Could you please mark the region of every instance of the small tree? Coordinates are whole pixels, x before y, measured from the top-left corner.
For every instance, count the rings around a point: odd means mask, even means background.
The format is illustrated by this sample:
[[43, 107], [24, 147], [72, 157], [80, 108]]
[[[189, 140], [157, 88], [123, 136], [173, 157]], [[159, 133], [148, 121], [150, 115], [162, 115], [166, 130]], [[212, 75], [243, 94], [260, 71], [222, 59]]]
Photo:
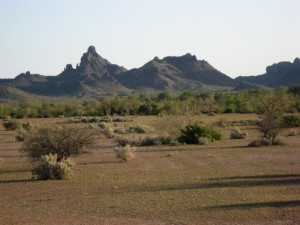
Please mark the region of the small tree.
[[57, 156], [57, 163], [68, 158], [72, 155], [76, 155], [81, 154], [85, 152], [85, 147], [92, 145], [95, 141], [97, 134], [94, 130], [86, 128], [80, 128], [64, 126], [56, 126], [54, 127], [47, 127], [39, 128], [35, 129], [28, 134], [24, 142], [23, 149], [23, 153], [32, 161], [36, 161], [41, 160], [43, 156], [51, 154]]
[[263, 134], [263, 138], [267, 139], [271, 145], [274, 144], [275, 139], [283, 128], [282, 119], [283, 116], [288, 103], [288, 100], [284, 94], [285, 93], [279, 92], [273, 92], [263, 99], [261, 99], [261, 105], [260, 109], [262, 114], [262, 120], [259, 124], [259, 131]]

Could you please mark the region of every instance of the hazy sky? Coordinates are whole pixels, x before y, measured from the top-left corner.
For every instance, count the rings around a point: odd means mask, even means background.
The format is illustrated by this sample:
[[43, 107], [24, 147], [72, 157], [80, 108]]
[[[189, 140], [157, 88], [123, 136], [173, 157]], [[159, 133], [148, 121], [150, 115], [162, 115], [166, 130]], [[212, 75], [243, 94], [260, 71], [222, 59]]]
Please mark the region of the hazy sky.
[[256, 75], [264, 73], [266, 66], [281, 61], [293, 61], [295, 57], [300, 57], [300, 0], [93, 0], [0, 0], [0, 78], [10, 78], [27, 71], [47, 75], [57, 75], [62, 71], [66, 64], [70, 63], [74, 66], [79, 62], [82, 55], [87, 49], [89, 45], [94, 45], [98, 53], [111, 62], [129, 69], [141, 66], [156, 56], [160, 58], [171, 55], [177, 56], [189, 53], [196, 55], [198, 59], [205, 59], [218, 70], [232, 77], [240, 75]]

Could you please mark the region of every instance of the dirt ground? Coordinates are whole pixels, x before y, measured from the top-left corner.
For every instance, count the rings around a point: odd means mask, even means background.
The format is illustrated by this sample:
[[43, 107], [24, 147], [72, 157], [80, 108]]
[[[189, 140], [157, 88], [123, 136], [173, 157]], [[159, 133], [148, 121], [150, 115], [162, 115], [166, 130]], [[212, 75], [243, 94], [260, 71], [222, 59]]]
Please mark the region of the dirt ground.
[[[228, 138], [232, 127], [217, 128], [223, 135], [223, 140], [203, 146], [197, 145], [157, 146], [137, 147], [135, 159], [128, 162], [119, 162], [115, 157], [113, 150], [116, 144], [114, 139], [100, 138], [91, 152], [71, 159], [76, 163], [74, 176], [71, 180], [49, 181], [38, 181], [32, 179], [31, 170], [33, 166], [19, 154], [23, 143], [14, 141], [15, 131], [5, 131], [1, 127], [0, 134], [0, 225], [7, 225], [26, 224], [30, 225], [41, 224], [110, 224], [157, 225], [220, 224], [236, 225], [240, 224], [269, 225], [293, 225], [300, 224], [300, 136], [287, 136], [288, 130], [282, 132], [281, 138], [287, 145], [272, 147], [250, 148], [246, 145], [259, 136], [253, 126], [240, 126], [249, 134], [246, 139], [234, 140]], [[136, 117], [131, 124], [150, 126], [154, 120], [160, 120], [160, 117]], [[35, 119], [30, 121], [34, 124], [55, 124], [59, 119]], [[256, 115], [237, 115], [228, 118], [228, 120], [256, 119]], [[201, 118], [204, 122], [212, 123], [227, 115], [221, 115], [217, 117], [209, 117]], [[124, 124], [115, 124], [115, 126], [124, 126]], [[151, 134], [156, 132], [154, 126]]]

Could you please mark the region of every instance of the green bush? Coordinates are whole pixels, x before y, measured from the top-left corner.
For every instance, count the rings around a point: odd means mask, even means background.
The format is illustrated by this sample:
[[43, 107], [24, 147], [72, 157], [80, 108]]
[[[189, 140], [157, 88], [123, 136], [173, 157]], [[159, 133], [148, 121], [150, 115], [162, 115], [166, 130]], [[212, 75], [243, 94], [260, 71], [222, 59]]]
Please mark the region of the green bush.
[[3, 126], [5, 129], [6, 130], [15, 130], [21, 126], [17, 123], [17, 121], [15, 120], [8, 120], [3, 122]]
[[283, 122], [285, 127], [300, 127], [300, 116], [298, 115], [285, 115], [283, 118]]
[[185, 143], [188, 144], [197, 144], [199, 143], [199, 139], [200, 137], [204, 137], [206, 138], [211, 142], [217, 140], [221, 140], [222, 135], [211, 127], [202, 125], [198, 123], [190, 125], [189, 125], [185, 127], [186, 128], [181, 130], [181, 135], [179, 138], [179, 142]]
[[32, 172], [34, 177], [35, 177], [39, 180], [57, 180], [68, 179], [73, 176], [73, 173], [72, 168], [75, 164], [68, 159], [60, 161], [58, 161], [57, 156], [56, 154], [53, 155], [51, 154], [40, 157], [42, 158], [38, 165], [34, 168]]
[[135, 156], [134, 151], [135, 153], [135, 148], [130, 146], [131, 145], [127, 145], [124, 147], [117, 147], [114, 149], [115, 155], [116, 153], [116, 158], [121, 160], [124, 161], [129, 161], [129, 160], [134, 158]]
[[143, 146], [160, 145], [168, 145], [172, 144], [172, 138], [168, 136], [163, 136], [159, 137], [147, 137], [142, 140], [141, 145]]

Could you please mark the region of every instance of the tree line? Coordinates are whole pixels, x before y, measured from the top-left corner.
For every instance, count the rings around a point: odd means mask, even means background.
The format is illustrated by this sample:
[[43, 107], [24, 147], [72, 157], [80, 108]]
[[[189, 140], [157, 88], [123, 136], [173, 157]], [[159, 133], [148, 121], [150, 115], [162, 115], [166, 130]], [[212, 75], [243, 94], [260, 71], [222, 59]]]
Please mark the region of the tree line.
[[142, 94], [138, 96], [124, 96], [102, 97], [98, 99], [90, 100], [80, 100], [63, 103], [46, 102], [40, 103], [21, 102], [14, 104], [0, 104], [0, 118], [12, 117], [13, 118], [47, 118], [65, 116], [65, 117], [82, 116], [99, 116], [122, 115], [158, 115], [162, 114], [171, 115], [193, 114], [232, 113], [259, 113], [260, 105], [266, 97], [271, 94], [285, 96], [287, 106], [285, 111], [291, 113], [300, 112], [300, 85], [291, 88], [267, 89], [260, 89], [246, 90], [235, 92], [205, 93], [201, 93], [190, 91], [184, 92], [179, 95], [172, 94], [169, 92], [163, 92], [156, 94]]

